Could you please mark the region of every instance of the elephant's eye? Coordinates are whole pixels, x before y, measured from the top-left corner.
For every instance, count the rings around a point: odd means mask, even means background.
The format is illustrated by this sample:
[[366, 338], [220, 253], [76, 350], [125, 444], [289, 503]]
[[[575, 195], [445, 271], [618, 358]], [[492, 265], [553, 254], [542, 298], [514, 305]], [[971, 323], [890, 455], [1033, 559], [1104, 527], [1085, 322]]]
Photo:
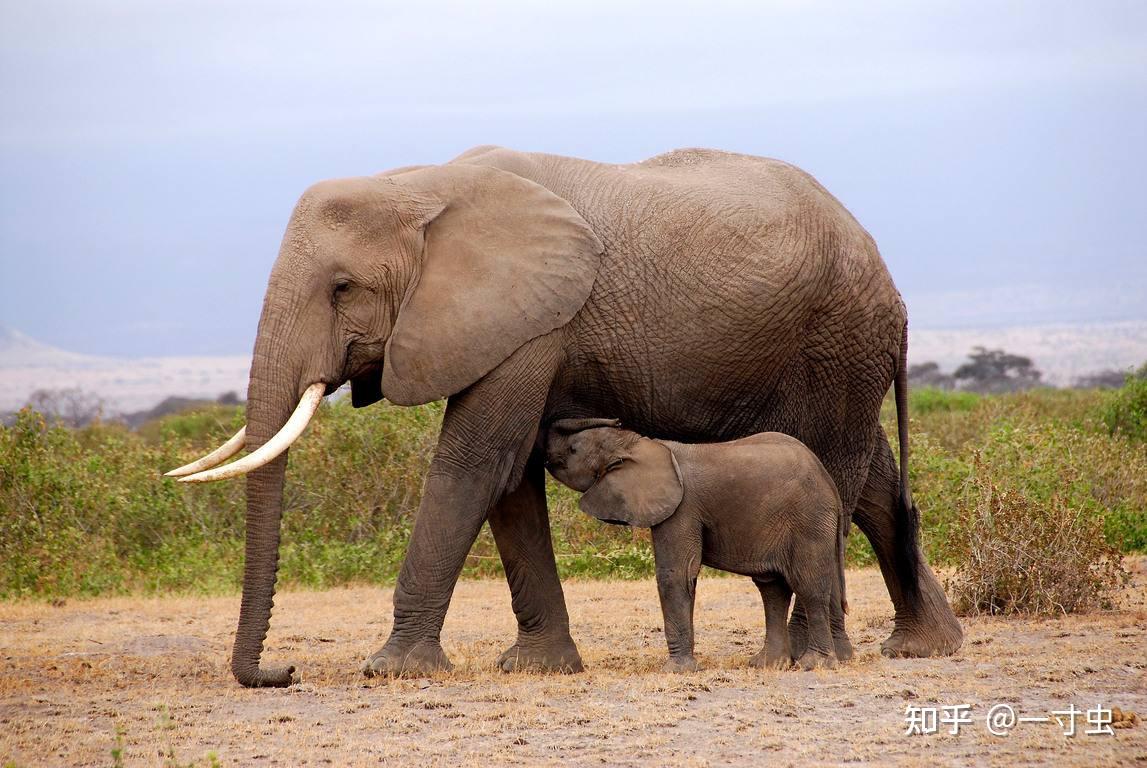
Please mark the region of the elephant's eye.
[[333, 287], [333, 297], [336, 299], [345, 294], [350, 288], [351, 283], [347, 280], [338, 280]]
[[575, 447], [571, 446], [569, 449], [569, 453], [572, 455], [577, 453], [577, 449]]

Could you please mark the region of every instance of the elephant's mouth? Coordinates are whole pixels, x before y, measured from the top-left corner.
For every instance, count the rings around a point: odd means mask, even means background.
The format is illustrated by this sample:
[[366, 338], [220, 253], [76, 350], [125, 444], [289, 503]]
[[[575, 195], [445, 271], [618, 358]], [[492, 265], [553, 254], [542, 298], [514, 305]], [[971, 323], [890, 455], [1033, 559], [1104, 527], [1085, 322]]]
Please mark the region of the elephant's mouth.
[[352, 405], [357, 408], [368, 406], [382, 399], [382, 374], [383, 370], [381, 364], [374, 367], [368, 367], [353, 375], [348, 377], [351, 385]]
[[608, 524], [624, 526], [629, 526], [629, 523], [627, 521], [614, 519], [606, 519], [602, 518], [601, 521]]

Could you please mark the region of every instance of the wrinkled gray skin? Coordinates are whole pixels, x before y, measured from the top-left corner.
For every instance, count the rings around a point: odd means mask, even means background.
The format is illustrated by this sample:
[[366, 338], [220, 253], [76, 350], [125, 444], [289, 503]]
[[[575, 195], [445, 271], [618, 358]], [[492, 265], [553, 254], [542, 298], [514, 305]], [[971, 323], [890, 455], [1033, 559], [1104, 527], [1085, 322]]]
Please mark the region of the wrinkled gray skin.
[[[815, 455], [796, 439], [779, 433], [763, 433], [724, 443], [694, 444], [653, 440], [619, 428], [619, 422], [602, 419], [560, 419], [546, 430], [546, 467], [560, 481], [583, 493], [580, 509], [605, 522], [651, 528], [668, 655], [665, 671], [695, 671], [693, 617], [697, 576], [702, 565], [752, 577], [762, 596], [766, 622], [765, 646], [750, 662], [751, 666], [785, 668], [793, 661], [803, 668], [830, 667], [853, 656], [852, 646], [842, 631], [835, 639], [829, 627], [834, 609], [845, 611], [841, 504], [834, 482]], [[793, 658], [787, 625], [789, 602], [794, 592], [805, 608], [808, 643], [799, 658]]]
[[[406, 168], [375, 176], [323, 182], [305, 191], [292, 214], [267, 288], [253, 356], [247, 408], [247, 448], [254, 449], [279, 431], [308, 385], [322, 381], [330, 391], [349, 379], [356, 406], [386, 398], [403, 406], [450, 398], [394, 599], [394, 625], [387, 643], [363, 663], [366, 674], [421, 673], [450, 666], [440, 644], [440, 629], [464, 560], [483, 523], [488, 520], [505, 567], [518, 624], [517, 641], [498, 659], [502, 669], [580, 670], [552, 550], [537, 437], [540, 424], [564, 417], [618, 416], [644, 435], [684, 441], [723, 441], [770, 430], [794, 435], [816, 453], [838, 486], [846, 520], [853, 517], [873, 544], [895, 607], [895, 630], [883, 647], [889, 655], [952, 653], [962, 643], [959, 625], [918, 548], [917, 515], [878, 421], [880, 404], [896, 373], [905, 371], [906, 311], [872, 240], [843, 207], [807, 174], [780, 161], [706, 150], [682, 150], [624, 166], [481, 146], [444, 165]], [[231, 669], [244, 686], [286, 685], [298, 677], [293, 666], [259, 666], [275, 592], [285, 455], [247, 476], [246, 553], [242, 604]], [[794, 653], [804, 647], [804, 613], [798, 600], [791, 624]], [[902, 450], [907, 448], [903, 388], [897, 388]]]

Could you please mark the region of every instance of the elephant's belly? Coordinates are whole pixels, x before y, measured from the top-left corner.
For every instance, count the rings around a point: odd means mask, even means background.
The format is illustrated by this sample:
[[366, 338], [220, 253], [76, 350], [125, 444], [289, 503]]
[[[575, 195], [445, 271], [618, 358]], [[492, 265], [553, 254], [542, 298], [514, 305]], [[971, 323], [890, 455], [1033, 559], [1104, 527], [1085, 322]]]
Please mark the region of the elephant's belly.
[[794, 392], [788, 381], [805, 381], [804, 361], [794, 339], [786, 343], [778, 341], [775, 349], [751, 352], [735, 349], [723, 349], [711, 342], [694, 350], [685, 345], [672, 353], [646, 359], [621, 349], [600, 358], [582, 359], [562, 370], [550, 401], [555, 416], [586, 415], [620, 418], [630, 428], [651, 436], [689, 442], [729, 440], [764, 431], [788, 431], [797, 424]]
[[769, 537], [756, 536], [751, 530], [736, 537], [730, 537], [707, 527], [703, 535], [702, 563], [709, 567], [726, 572], [751, 577], [762, 577], [772, 574], [785, 572], [785, 564], [779, 556], [780, 548], [770, 544]]

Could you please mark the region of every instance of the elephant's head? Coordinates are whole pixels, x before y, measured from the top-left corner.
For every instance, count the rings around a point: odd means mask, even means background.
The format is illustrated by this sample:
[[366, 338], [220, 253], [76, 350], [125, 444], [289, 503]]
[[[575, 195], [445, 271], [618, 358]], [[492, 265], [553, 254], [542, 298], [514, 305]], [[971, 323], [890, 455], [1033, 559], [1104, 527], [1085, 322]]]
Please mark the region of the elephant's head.
[[663, 443], [620, 428], [620, 422], [608, 419], [565, 419], [553, 423], [546, 431], [546, 466], [557, 479], [572, 488], [585, 493], [578, 505], [585, 513], [605, 522], [651, 528], [671, 516], [682, 500], [684, 491], [680, 468], [671, 450]]
[[[248, 474], [246, 552], [242, 608], [231, 668], [243, 685], [286, 685], [295, 677], [293, 668], [259, 668], [259, 659], [269, 623], [277, 564], [286, 447], [300, 434], [324, 395], [350, 380], [354, 406], [368, 405], [383, 397], [402, 405], [422, 404], [457, 393], [487, 374], [527, 341], [568, 323], [590, 294], [603, 247], [589, 226], [568, 203], [531, 181], [495, 168], [450, 164], [319, 183], [304, 192], [291, 217], [266, 292], [251, 366], [245, 431], [205, 458], [171, 473], [193, 482]], [[246, 446], [254, 452], [234, 463], [210, 469]]]

